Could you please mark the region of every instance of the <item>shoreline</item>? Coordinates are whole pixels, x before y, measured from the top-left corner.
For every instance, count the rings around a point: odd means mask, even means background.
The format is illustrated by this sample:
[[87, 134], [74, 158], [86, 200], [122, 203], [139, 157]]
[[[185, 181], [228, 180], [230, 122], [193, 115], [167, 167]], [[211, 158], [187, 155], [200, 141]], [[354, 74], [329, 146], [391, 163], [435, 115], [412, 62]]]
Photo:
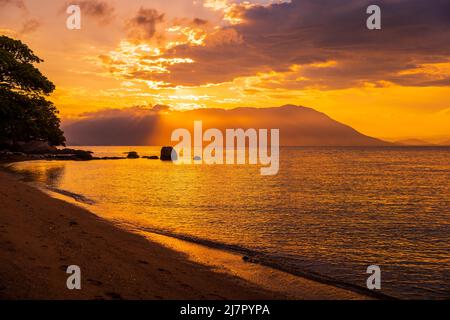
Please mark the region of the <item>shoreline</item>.
[[[6, 249], [0, 255], [0, 298], [9, 299], [264, 299], [372, 299], [368, 295], [288, 274], [256, 264], [242, 262], [241, 257], [212, 248], [204, 248], [205, 252], [199, 257], [215, 254], [216, 264], [209, 264], [181, 249], [150, 236], [125, 230], [83, 208], [51, 196], [13, 177], [10, 173], [0, 170], [0, 198], [4, 206], [4, 212], [0, 217], [0, 241]], [[72, 264], [79, 265], [82, 271], [82, 290], [68, 290], [66, 286], [66, 266]], [[240, 266], [234, 268], [220, 268], [222, 256], [226, 263], [232, 261]], [[291, 292], [282, 292], [279, 288], [294, 283], [296, 288]], [[268, 287], [264, 281], [268, 273], [273, 284]], [[259, 280], [249, 278], [256, 270]], [[198, 244], [189, 244], [199, 253]]]

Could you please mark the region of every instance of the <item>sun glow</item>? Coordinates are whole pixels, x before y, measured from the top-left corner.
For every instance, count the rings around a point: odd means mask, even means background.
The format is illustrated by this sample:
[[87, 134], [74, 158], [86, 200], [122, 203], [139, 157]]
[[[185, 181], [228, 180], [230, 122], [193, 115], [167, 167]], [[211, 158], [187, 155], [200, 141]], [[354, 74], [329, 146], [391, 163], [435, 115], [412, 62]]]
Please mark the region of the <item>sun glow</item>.
[[[423, 45], [417, 46], [404, 30], [411, 27], [418, 31], [412, 19], [407, 25], [385, 27], [382, 33], [369, 33], [354, 37], [358, 30], [344, 30], [328, 28], [317, 6], [303, 8], [308, 16], [299, 11], [296, 2], [281, 0], [233, 0], [169, 1], [157, 2], [154, 6], [137, 0], [130, 0], [129, 6], [114, 3], [114, 17], [85, 16], [81, 32], [68, 32], [61, 24], [62, 16], [48, 16], [49, 0], [40, 2], [23, 1], [41, 23], [36, 32], [24, 31], [21, 13], [1, 10], [0, 30], [27, 43], [46, 62], [39, 64], [39, 68], [56, 86], [56, 91], [50, 97], [65, 118], [102, 109], [163, 104], [175, 109], [257, 107], [266, 107], [294, 104], [308, 106], [324, 113], [369, 135], [380, 137], [414, 137], [419, 130], [421, 136], [442, 136], [450, 139], [448, 125], [450, 121], [450, 62], [445, 42], [446, 30], [436, 20], [428, 21], [430, 29], [443, 31], [438, 33], [424, 33]], [[304, 32], [302, 21], [317, 14], [316, 32]], [[338, 20], [347, 12], [332, 10], [326, 13]], [[374, 41], [364, 36], [374, 36]]]

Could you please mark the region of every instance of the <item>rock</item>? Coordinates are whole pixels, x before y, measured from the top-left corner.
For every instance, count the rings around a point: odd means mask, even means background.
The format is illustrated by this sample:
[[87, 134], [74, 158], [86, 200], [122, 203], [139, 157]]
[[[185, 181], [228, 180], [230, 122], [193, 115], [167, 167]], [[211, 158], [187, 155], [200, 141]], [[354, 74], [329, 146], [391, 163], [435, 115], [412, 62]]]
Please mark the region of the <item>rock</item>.
[[125, 157], [94, 157], [93, 160], [119, 160], [126, 159]]
[[63, 149], [57, 150], [55, 153], [55, 158], [59, 159], [74, 160], [92, 160], [93, 158], [92, 153], [94, 152], [90, 151], [82, 150], [75, 149], [65, 148]]
[[5, 150], [0, 152], [0, 159], [17, 160], [26, 160], [30, 157], [25, 154], [26, 153], [20, 152], [14, 152]]
[[77, 159], [86, 160], [92, 160], [93, 158], [92, 153], [91, 151], [77, 150], [75, 154], [77, 158]]
[[13, 152], [12, 155], [15, 156], [24, 157], [27, 155], [25, 153], [21, 152]]
[[257, 259], [256, 261], [254, 258], [247, 256], [243, 256], [242, 259], [244, 262], [252, 263], [256, 263]]
[[2, 150], [4, 151], [0, 151], [0, 156], [8, 157], [13, 155], [13, 152], [11, 152], [7, 150]]
[[161, 151], [160, 160], [167, 161], [172, 161], [177, 160], [177, 154], [174, 148], [170, 146], [163, 146], [161, 149]]
[[134, 151], [129, 151], [131, 152], [128, 152], [127, 158], [130, 159], [135, 159], [139, 158], [139, 157], [138, 153]]
[[51, 153], [56, 152], [57, 148], [53, 146], [50, 146], [47, 142], [43, 141], [29, 141], [31, 142], [22, 143], [19, 145], [17, 151], [22, 152], [28, 154], [40, 154]]
[[159, 157], [157, 156], [144, 156], [141, 158], [150, 159], [159, 159]]
[[37, 160], [46, 158], [45, 157], [45, 155], [43, 154], [32, 154], [27, 156], [30, 157], [31, 159], [35, 159]]

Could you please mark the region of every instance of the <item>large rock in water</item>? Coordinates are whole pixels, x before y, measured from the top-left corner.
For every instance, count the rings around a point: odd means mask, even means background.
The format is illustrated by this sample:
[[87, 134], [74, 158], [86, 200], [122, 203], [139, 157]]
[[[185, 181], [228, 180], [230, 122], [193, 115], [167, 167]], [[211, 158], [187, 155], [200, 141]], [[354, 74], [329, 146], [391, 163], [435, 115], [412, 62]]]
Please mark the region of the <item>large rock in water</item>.
[[94, 152], [90, 151], [82, 150], [75, 149], [66, 148], [58, 150], [54, 153], [57, 158], [63, 158], [69, 160], [69, 159], [76, 160], [92, 160], [93, 158], [92, 153]]
[[139, 157], [138, 153], [134, 151], [129, 151], [131, 152], [128, 152], [127, 158], [130, 159], [135, 159], [139, 158]]
[[47, 142], [43, 141], [32, 141], [21, 144], [18, 148], [18, 151], [28, 154], [43, 154], [56, 152], [57, 148], [53, 146], [50, 146]]
[[170, 146], [164, 146], [161, 148], [161, 152], [160, 159], [164, 161], [170, 161], [177, 160], [177, 154], [174, 148]]

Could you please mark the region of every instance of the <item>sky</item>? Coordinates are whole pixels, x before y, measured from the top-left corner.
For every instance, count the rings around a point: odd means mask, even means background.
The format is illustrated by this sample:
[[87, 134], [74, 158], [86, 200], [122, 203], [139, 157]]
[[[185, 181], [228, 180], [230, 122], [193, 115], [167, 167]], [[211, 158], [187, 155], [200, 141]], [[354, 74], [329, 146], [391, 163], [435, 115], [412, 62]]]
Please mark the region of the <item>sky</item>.
[[[57, 86], [50, 98], [57, 106], [63, 120], [80, 118], [98, 111], [164, 105], [178, 110], [200, 108], [270, 107], [292, 104], [311, 107], [368, 135], [389, 140], [418, 138], [436, 142], [450, 139], [450, 2], [446, 0], [387, 0], [383, 1], [349, 0], [127, 0], [0, 0], [0, 33], [24, 41], [44, 62], [37, 67]], [[381, 30], [369, 30], [366, 26], [366, 7], [376, 3], [381, 9]], [[70, 30], [66, 28], [67, 8], [72, 3], [81, 7], [81, 30]]]

